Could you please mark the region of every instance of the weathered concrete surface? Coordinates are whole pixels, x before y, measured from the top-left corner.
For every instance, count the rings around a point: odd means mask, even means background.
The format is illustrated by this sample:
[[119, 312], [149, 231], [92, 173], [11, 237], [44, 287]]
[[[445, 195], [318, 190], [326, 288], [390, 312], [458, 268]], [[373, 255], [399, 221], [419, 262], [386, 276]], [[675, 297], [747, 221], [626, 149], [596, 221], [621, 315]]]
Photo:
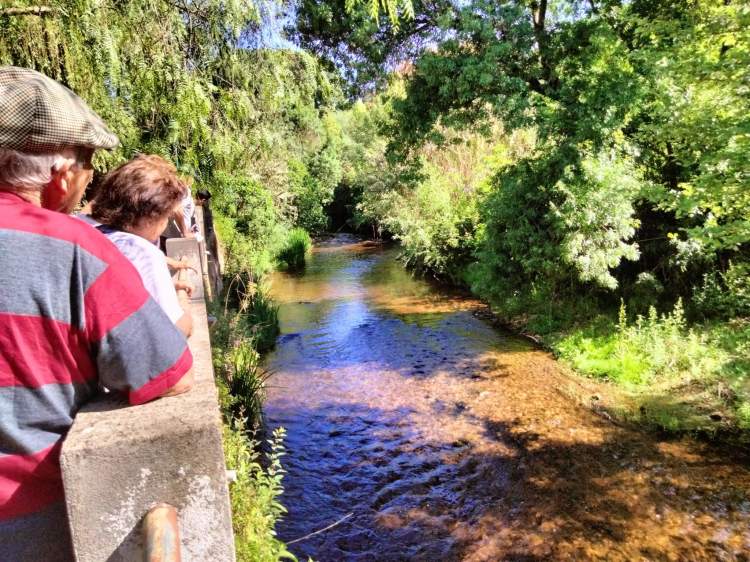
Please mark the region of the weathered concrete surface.
[[195, 387], [189, 392], [175, 397], [163, 398], [141, 406], [131, 407], [112, 399], [103, 399], [87, 406], [78, 414], [64, 445], [61, 459], [68, 511], [78, 562], [143, 560], [142, 518], [155, 503], [166, 502], [178, 508], [183, 561], [231, 561], [235, 558], [227, 483], [221, 439], [221, 423], [213, 374], [205, 305], [202, 301], [191, 303], [195, 331], [189, 342], [194, 356]]
[[203, 260], [201, 254], [201, 246], [195, 238], [171, 238], [166, 240], [166, 252], [169, 257], [179, 260], [185, 257], [193, 269], [188, 270], [188, 279], [194, 288], [190, 299], [195, 302], [204, 301]]

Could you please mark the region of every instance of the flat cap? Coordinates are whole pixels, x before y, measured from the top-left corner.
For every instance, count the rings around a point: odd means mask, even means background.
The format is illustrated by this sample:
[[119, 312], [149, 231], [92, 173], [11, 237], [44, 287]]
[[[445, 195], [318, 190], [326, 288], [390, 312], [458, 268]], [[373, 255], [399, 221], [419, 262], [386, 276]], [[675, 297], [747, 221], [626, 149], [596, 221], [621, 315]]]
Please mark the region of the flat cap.
[[40, 153], [53, 152], [64, 147], [88, 147], [94, 149], [112, 149], [119, 143], [117, 136], [110, 131], [99, 116], [91, 110], [83, 100], [69, 89], [52, 79], [34, 70], [10, 66], [0, 66], [0, 147], [8, 148], [27, 153]]

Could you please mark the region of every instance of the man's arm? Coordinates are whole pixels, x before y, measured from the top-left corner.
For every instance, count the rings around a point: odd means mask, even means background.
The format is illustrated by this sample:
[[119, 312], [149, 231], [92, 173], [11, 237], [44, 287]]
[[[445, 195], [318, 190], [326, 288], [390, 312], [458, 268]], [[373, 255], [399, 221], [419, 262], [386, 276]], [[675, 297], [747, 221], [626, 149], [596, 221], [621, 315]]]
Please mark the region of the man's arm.
[[172, 395], [187, 391], [192, 385], [192, 357], [185, 338], [162, 308], [150, 295], [144, 287], [140, 276], [131, 263], [112, 246], [112, 253], [107, 252], [108, 266], [89, 288], [85, 296], [86, 328], [101, 383], [108, 388], [127, 393], [130, 404], [140, 404], [165, 395]]

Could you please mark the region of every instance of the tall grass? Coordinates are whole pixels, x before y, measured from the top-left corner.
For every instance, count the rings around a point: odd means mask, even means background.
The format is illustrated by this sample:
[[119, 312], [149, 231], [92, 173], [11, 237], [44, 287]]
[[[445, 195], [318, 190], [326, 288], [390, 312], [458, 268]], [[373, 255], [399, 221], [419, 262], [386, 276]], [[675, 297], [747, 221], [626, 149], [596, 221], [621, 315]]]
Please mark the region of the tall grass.
[[237, 561], [242, 562], [272, 562], [283, 559], [297, 560], [276, 536], [275, 525], [286, 512], [279, 498], [283, 491], [282, 481], [285, 474], [280, 460], [285, 453], [283, 444], [284, 428], [276, 429], [264, 445], [257, 437], [262, 425], [262, 407], [265, 396], [265, 384], [269, 374], [261, 368], [260, 345], [270, 346], [278, 330], [276, 307], [264, 291], [240, 275], [227, 283], [227, 291], [221, 303], [216, 303], [212, 311], [218, 318], [211, 331], [213, 357], [221, 408], [224, 417], [223, 442], [227, 468], [235, 473], [235, 479], [229, 485]]
[[312, 242], [309, 234], [303, 228], [295, 228], [290, 230], [284, 243], [278, 251], [276, 255], [276, 260], [279, 268], [290, 271], [299, 271], [305, 268], [305, 259], [312, 246]]

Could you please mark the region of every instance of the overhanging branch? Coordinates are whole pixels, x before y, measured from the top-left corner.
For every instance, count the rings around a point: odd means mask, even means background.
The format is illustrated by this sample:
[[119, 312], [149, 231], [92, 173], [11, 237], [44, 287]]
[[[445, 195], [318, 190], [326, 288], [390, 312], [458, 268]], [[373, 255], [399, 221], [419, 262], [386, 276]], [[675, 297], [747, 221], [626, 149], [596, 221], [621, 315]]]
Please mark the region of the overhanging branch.
[[55, 8], [47, 6], [30, 6], [28, 7], [15, 7], [0, 9], [0, 16], [9, 16], [32, 15], [42, 16], [46, 14], [56, 12]]

